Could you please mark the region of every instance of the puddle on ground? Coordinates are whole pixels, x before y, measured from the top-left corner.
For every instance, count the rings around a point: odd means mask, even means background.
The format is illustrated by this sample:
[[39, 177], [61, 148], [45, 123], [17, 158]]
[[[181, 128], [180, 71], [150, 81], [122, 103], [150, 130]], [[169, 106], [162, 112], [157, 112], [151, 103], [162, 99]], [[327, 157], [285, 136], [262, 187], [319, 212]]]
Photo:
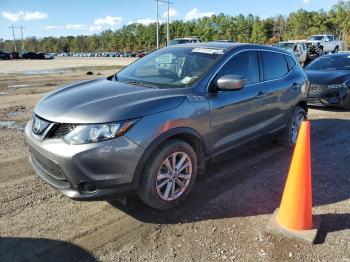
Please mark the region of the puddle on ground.
[[14, 121], [0, 120], [0, 128], [7, 129], [13, 129], [17, 130], [22, 131], [24, 130], [24, 126]]
[[17, 111], [12, 111], [14, 112], [9, 112], [5, 114], [9, 117], [13, 117], [20, 116], [22, 113], [23, 115], [23, 112]]
[[15, 85], [9, 85], [8, 88], [19, 88], [24, 87], [28, 87], [31, 85], [25, 84], [19, 84]]
[[0, 92], [0, 96], [7, 95], [9, 93], [5, 92]]
[[93, 74], [97, 74], [100, 70], [112, 70], [112, 69], [116, 70], [116, 72], [125, 67], [126, 66], [119, 66], [121, 65], [113, 66], [115, 65], [111, 65], [109, 66], [84, 66], [68, 68], [60, 68], [44, 70], [27, 70], [20, 72], [13, 72], [16, 73], [23, 73], [27, 75], [33, 75], [52, 74], [59, 74], [76, 72], [81, 71], [91, 71], [95, 73]]

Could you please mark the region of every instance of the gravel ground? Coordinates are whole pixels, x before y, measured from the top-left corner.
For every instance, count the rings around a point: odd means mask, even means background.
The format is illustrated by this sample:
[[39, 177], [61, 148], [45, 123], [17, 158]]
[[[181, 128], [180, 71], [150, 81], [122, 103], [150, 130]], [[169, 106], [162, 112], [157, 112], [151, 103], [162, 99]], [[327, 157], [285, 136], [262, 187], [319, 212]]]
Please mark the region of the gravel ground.
[[[314, 214], [322, 219], [322, 225], [316, 244], [312, 246], [304, 243], [267, 233], [265, 227], [268, 220], [280, 201], [291, 158], [292, 152], [267, 141], [256, 147], [239, 152], [231, 152], [208, 164], [206, 174], [198, 180], [188, 201], [177, 209], [165, 212], [156, 211], [144, 206], [137, 198], [129, 199], [126, 206], [117, 202], [75, 202], [61, 195], [44, 183], [35, 175], [28, 162], [28, 155], [22, 129], [25, 123], [30, 117], [33, 107], [40, 97], [64, 83], [86, 79], [97, 78], [96, 74], [89, 76], [82, 69], [41, 75], [9, 74], [0, 75], [0, 217], [0, 261], [225, 261], [333, 261], [350, 262], [350, 112], [316, 108], [310, 109], [312, 147], [313, 193]], [[92, 64], [94, 71], [106, 76], [112, 74], [116, 69], [97, 68]]]

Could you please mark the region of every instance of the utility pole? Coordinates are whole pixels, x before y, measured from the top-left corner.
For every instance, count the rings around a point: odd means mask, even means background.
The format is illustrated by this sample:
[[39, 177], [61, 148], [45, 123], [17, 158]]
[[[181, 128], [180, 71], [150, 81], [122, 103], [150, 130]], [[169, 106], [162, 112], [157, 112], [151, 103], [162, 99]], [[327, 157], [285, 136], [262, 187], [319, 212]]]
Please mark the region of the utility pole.
[[23, 52], [25, 51], [24, 42], [23, 31], [25, 28], [21, 26], [16, 26], [12, 25], [8, 28], [12, 29], [13, 39], [14, 47], [14, 51], [17, 52], [16, 40], [15, 35], [15, 29], [20, 29], [21, 35], [22, 50]]
[[21, 33], [22, 47], [22, 51], [25, 52], [24, 40], [23, 35], [23, 29], [26, 29], [21, 26], [20, 27]]
[[14, 30], [14, 28], [15, 28], [12, 24], [11, 27], [8, 27], [12, 29], [13, 37], [14, 49], [16, 53], [17, 51], [16, 42]]
[[156, 48], [159, 49], [159, 0], [156, 0], [156, 9], [157, 17], [156, 21], [157, 20], [156, 29], [157, 33], [156, 31], [156, 41], [157, 43]]
[[154, 0], [156, 1], [157, 19], [157, 49], [159, 49], [159, 2], [166, 3], [167, 5], [167, 38], [167, 45], [169, 44], [170, 38], [169, 22], [170, 18], [170, 13], [169, 15], [170, 8], [170, 4], [174, 4], [167, 0]]
[[170, 1], [168, 0], [167, 3], [167, 45], [169, 45], [170, 38], [169, 31], [169, 21], [170, 13], [169, 15], [170, 5]]

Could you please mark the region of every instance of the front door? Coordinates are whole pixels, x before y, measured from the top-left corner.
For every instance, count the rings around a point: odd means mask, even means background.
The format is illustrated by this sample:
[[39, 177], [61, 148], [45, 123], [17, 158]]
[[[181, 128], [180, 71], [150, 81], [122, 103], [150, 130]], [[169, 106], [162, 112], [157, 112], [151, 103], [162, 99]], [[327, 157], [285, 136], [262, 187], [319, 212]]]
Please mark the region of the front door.
[[215, 155], [253, 139], [262, 134], [264, 127], [265, 116], [267, 106], [266, 101], [267, 90], [264, 84], [260, 81], [259, 66], [259, 59], [257, 51], [244, 51], [231, 58], [218, 73], [213, 82], [222, 76], [227, 75], [238, 75], [243, 76], [246, 80], [246, 84], [242, 89], [233, 91], [221, 91], [208, 93], [208, 99], [210, 107], [211, 117], [211, 153]]

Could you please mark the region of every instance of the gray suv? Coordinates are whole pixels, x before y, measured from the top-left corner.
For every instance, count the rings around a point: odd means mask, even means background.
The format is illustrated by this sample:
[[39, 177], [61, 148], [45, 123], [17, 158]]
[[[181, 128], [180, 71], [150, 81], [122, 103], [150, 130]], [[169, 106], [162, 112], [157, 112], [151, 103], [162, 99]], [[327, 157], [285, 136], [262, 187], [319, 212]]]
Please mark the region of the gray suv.
[[272, 136], [281, 143], [289, 147], [295, 144], [300, 124], [307, 116], [307, 96], [309, 83], [305, 74], [293, 56], [287, 52], [273, 47], [245, 44], [211, 42], [209, 43], [176, 45], [164, 48], [147, 55], [110, 77], [72, 84], [48, 94], [35, 107], [32, 119], [26, 124], [25, 133], [29, 147], [31, 164], [39, 176], [49, 184], [72, 199], [83, 200], [118, 198], [136, 193], [145, 204], [157, 209], [168, 209], [174, 207], [188, 196], [198, 173], [203, 172], [206, 160], [255, 140], [260, 140], [267, 136]]

